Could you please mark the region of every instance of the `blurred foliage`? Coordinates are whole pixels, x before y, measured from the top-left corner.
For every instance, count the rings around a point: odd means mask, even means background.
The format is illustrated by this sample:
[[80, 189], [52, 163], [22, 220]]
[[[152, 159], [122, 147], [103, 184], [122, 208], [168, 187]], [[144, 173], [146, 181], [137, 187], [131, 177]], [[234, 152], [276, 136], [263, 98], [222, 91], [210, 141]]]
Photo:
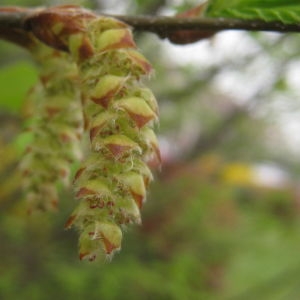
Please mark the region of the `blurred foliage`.
[[[184, 47], [173, 46], [149, 33], [135, 35], [139, 46], [155, 67], [156, 73], [150, 81], [160, 103], [161, 119], [159, 131], [164, 162], [162, 171], [158, 173], [143, 211], [143, 225], [138, 228], [129, 228], [124, 238], [123, 249], [112, 261], [101, 265], [82, 262], [77, 259], [76, 232], [63, 230], [64, 223], [75, 205], [71, 191], [62, 190], [59, 213], [26, 215], [19, 186], [20, 176], [17, 171], [17, 164], [26, 143], [31, 143], [27, 135], [18, 136], [22, 130], [22, 99], [36, 78], [33, 65], [25, 51], [5, 42], [0, 44], [0, 207], [0, 246], [2, 257], [0, 261], [0, 299], [107, 299], [232, 299], [295, 300], [300, 298], [300, 194], [297, 186], [299, 178], [299, 140], [290, 129], [297, 125], [300, 108], [300, 98], [297, 79], [299, 60], [299, 35], [257, 34], [224, 32], [217, 35], [211, 40]], [[197, 1], [135, 1], [123, 1], [124, 13], [148, 13], [159, 12], [191, 5]], [[256, 169], [257, 165], [272, 165], [282, 176], [270, 185], [271, 175], [263, 173], [261, 181]], [[109, 8], [107, 1], [85, 1], [89, 7]], [[44, 5], [44, 2], [22, 0], [22, 5]]]
[[[21, 61], [14, 64], [9, 65], [1, 68], [0, 72], [1, 92], [1, 98], [0, 102], [1, 108], [14, 112], [18, 111], [22, 105], [24, 96], [32, 85], [36, 82], [37, 79], [35, 67], [29, 62]], [[12, 88], [12, 83], [15, 83], [15, 88]]]

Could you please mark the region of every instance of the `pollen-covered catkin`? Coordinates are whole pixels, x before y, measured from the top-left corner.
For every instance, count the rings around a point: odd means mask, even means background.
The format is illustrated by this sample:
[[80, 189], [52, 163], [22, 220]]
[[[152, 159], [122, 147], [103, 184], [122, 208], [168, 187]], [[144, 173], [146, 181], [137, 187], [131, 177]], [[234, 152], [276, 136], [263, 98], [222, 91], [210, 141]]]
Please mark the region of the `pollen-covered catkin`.
[[31, 212], [37, 209], [46, 210], [52, 210], [56, 208], [58, 200], [57, 187], [58, 182], [69, 183], [70, 167], [73, 162], [81, 158], [81, 149], [80, 140], [83, 129], [83, 117], [80, 98], [80, 91], [75, 84], [77, 76], [77, 67], [70, 59], [67, 54], [53, 49], [37, 41], [31, 46], [31, 52], [39, 67], [39, 81], [31, 90], [28, 95], [28, 99], [32, 116], [28, 130], [32, 133], [32, 141], [28, 146], [25, 154], [20, 166], [23, 176], [23, 183], [28, 203], [28, 211]]
[[65, 225], [67, 229], [73, 225], [79, 230], [79, 245], [80, 259], [86, 259], [93, 260], [97, 257], [110, 257], [121, 248], [122, 234], [122, 228], [129, 223], [141, 223], [140, 210], [146, 198], [146, 191], [153, 176], [148, 165], [160, 165], [160, 154], [157, 140], [152, 128], [158, 117], [158, 109], [156, 99], [152, 93], [141, 81], [151, 74], [152, 68], [149, 62], [138, 51], [132, 36], [131, 29], [124, 23], [112, 18], [104, 17], [98, 17], [91, 13], [76, 7], [66, 7], [54, 8], [40, 13], [35, 17], [31, 18], [30, 25], [35, 35], [40, 39], [59, 48], [69, 51], [78, 66], [83, 98], [85, 129], [89, 132], [90, 142], [90, 152], [75, 175], [74, 183], [76, 198], [80, 201]]

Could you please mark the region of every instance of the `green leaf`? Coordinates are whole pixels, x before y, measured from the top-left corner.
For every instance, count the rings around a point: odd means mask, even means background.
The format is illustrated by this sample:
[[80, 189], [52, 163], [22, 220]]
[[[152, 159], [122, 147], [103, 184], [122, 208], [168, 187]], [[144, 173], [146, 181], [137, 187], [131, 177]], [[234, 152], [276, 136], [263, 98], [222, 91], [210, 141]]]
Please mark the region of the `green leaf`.
[[300, 23], [300, 4], [298, 0], [267, 0], [263, 1], [257, 0], [230, 0], [226, 1], [220, 0], [211, 0], [208, 4], [205, 15], [209, 17], [223, 17], [227, 18], [250, 19], [254, 19], [268, 21], [280, 21], [283, 23]]
[[30, 89], [37, 80], [37, 74], [34, 66], [28, 62], [23, 61], [6, 67], [0, 68], [0, 95], [1, 93], [0, 102], [0, 109], [4, 109], [15, 112], [19, 110], [29, 89]]

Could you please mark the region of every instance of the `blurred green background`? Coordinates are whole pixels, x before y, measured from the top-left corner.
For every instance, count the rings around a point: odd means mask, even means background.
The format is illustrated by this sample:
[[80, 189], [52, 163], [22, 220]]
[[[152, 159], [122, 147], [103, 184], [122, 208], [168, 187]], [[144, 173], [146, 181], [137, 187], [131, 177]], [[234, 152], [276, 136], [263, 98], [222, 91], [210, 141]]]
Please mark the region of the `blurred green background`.
[[[149, 84], [156, 94], [160, 106], [161, 122], [158, 132], [163, 158], [162, 170], [156, 174], [156, 181], [151, 186], [147, 203], [143, 209], [143, 224], [139, 227], [130, 227], [125, 234], [122, 251], [105, 264], [80, 262], [77, 256], [77, 233], [63, 230], [65, 221], [76, 204], [71, 190], [62, 190], [59, 212], [52, 214], [25, 215], [20, 186], [20, 177], [16, 168], [28, 139], [23, 130], [22, 103], [27, 91], [37, 79], [36, 68], [29, 55], [22, 49], [3, 41], [0, 45], [0, 234], [0, 299], [52, 300], [71, 299], [248, 299], [300, 300], [300, 191], [298, 186], [300, 171], [300, 86], [299, 82], [300, 38], [298, 34], [252, 33], [228, 31], [216, 34], [212, 39], [185, 46], [177, 46], [148, 33], [135, 33], [139, 48], [152, 63], [156, 71]], [[112, 1], [90, 0], [77, 3], [109, 13], [138, 14], [173, 14], [194, 5], [198, 1], [168, 0], [116, 0]], [[22, 5], [26, 6], [70, 3], [70, 1], [10, 1], [0, 0], [1, 5]]]

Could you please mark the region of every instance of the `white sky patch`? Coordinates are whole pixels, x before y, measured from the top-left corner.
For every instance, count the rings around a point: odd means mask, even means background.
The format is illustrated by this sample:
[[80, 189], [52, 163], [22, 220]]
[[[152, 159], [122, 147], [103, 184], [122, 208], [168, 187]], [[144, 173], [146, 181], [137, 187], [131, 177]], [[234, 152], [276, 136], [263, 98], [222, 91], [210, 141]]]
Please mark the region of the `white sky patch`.
[[243, 32], [237, 31], [227, 31], [218, 34], [210, 40], [204, 40], [192, 44], [182, 45], [178, 45], [172, 44], [168, 41], [164, 41], [164, 47], [171, 57], [173, 62], [180, 66], [189, 65], [197, 65], [201, 68], [202, 67], [220, 64], [225, 59], [229, 59], [233, 60], [236, 56], [242, 56], [240, 55], [250, 54], [259, 50], [257, 44], [247, 35]]
[[214, 78], [214, 83], [217, 89], [218, 89], [227, 95], [232, 98], [232, 100], [238, 104], [242, 105], [253, 99], [256, 95], [258, 91], [262, 91], [266, 88], [272, 83], [273, 79], [275, 66], [272, 66], [269, 59], [263, 56], [262, 56], [255, 61], [247, 67], [243, 73], [239, 70], [230, 69], [222, 72]]
[[254, 179], [257, 183], [265, 186], [274, 187], [280, 187], [286, 185], [289, 181], [289, 175], [283, 170], [275, 165], [265, 163], [267, 164], [262, 164], [254, 166], [253, 169], [255, 178]]
[[293, 60], [289, 66], [287, 72], [287, 79], [288, 83], [292, 89], [297, 90], [300, 94], [300, 79], [299, 81], [300, 75], [300, 60], [296, 61]]
[[279, 121], [281, 130], [285, 139], [284, 139], [289, 149], [291, 149], [295, 155], [300, 155], [300, 113], [294, 115], [290, 113], [282, 116], [281, 117]]
[[129, 5], [128, 1], [111, 0], [109, 1], [103, 1], [102, 4], [104, 7], [103, 12], [107, 14], [117, 15], [120, 14], [125, 14], [127, 10]]
[[165, 51], [168, 55], [169, 59], [175, 64], [179, 66], [184, 66], [189, 64], [198, 65], [200, 67], [204, 65], [208, 62], [211, 64], [211, 58], [209, 50], [208, 52], [208, 47], [209, 41], [201, 41], [193, 44], [185, 45], [178, 45], [172, 44], [166, 40], [162, 41]]

